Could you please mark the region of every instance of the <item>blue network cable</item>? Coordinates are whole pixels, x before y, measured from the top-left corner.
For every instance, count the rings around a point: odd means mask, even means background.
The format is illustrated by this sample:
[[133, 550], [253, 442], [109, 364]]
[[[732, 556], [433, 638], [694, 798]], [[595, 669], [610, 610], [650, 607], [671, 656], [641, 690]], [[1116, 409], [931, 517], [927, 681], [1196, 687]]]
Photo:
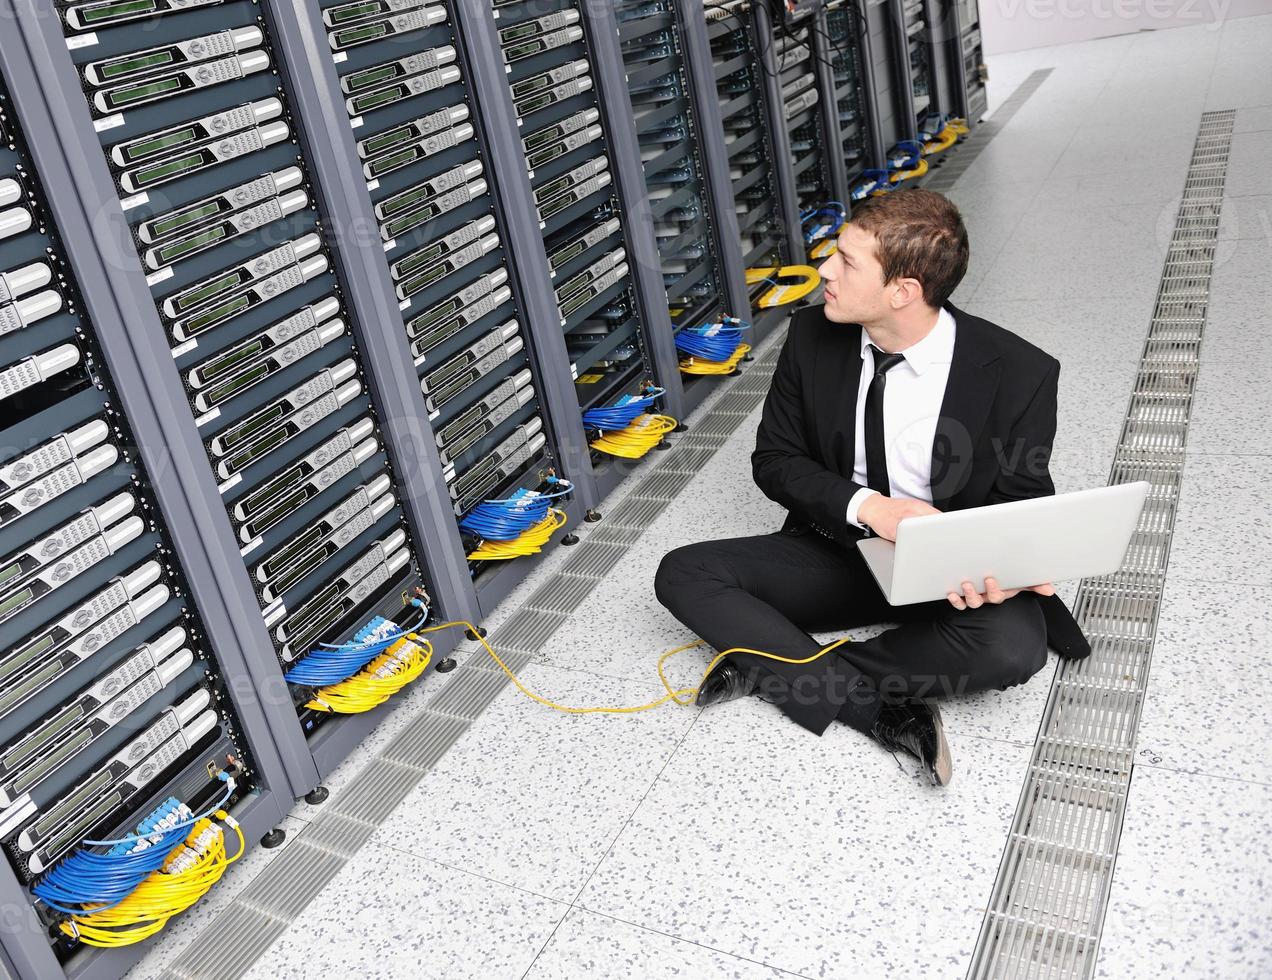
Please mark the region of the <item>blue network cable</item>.
[[[322, 687], [338, 683], [351, 677], [399, 640], [424, 625], [429, 615], [427, 606], [420, 605], [423, 615], [407, 627], [398, 627], [379, 617], [362, 628], [351, 640], [341, 644], [319, 644], [302, 660], [284, 674], [287, 683], [307, 687]], [[378, 632], [384, 625], [393, 625], [388, 633]]]
[[676, 346], [681, 353], [706, 360], [720, 362], [727, 361], [736, 351], [742, 340], [742, 335], [745, 330], [750, 329], [750, 324], [734, 317], [726, 317], [719, 323], [683, 328], [675, 337]]
[[[217, 775], [226, 785], [218, 800], [201, 813], [177, 822], [158, 833], [144, 831], [147, 826], [154, 827], [155, 812], [139, 825], [140, 833], [113, 840], [84, 840], [76, 851], [59, 863], [32, 889], [33, 893], [52, 909], [69, 915], [82, 914], [86, 905], [113, 907], [128, 897], [149, 875], [162, 868], [172, 850], [185, 840], [191, 827], [223, 807], [232, 795], [235, 784], [226, 771]], [[110, 851], [103, 853], [92, 852], [88, 847], [111, 847]], [[132, 849], [143, 840], [148, 845], [138, 849]]]
[[508, 498], [483, 500], [470, 510], [460, 522], [460, 528], [487, 541], [511, 541], [547, 518], [552, 501], [569, 494], [573, 489], [569, 482], [550, 475], [547, 480], [550, 484], [559, 485], [561, 489], [546, 493], [542, 493], [520, 489]]
[[641, 397], [624, 396], [615, 405], [589, 409], [583, 413], [582, 419], [586, 428], [603, 431], [619, 431], [625, 429], [636, 418], [652, 406], [655, 401], [666, 392], [663, 388], [652, 387], [644, 390]]

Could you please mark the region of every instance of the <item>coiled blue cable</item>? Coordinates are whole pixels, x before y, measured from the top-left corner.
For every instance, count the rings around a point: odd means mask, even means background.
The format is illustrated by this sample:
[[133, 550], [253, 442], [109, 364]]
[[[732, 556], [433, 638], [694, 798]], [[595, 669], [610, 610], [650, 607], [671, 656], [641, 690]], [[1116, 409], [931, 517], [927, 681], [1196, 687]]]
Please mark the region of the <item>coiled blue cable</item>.
[[351, 677], [399, 640], [424, 625], [428, 617], [427, 606], [420, 606], [424, 611], [422, 616], [408, 626], [398, 628], [389, 634], [374, 641], [366, 642], [349, 641], [344, 644], [318, 644], [302, 660], [287, 671], [284, 676], [288, 683], [305, 687], [321, 687], [338, 683]]
[[514, 540], [526, 531], [545, 520], [552, 502], [572, 492], [573, 488], [567, 481], [554, 477], [549, 477], [547, 482], [563, 487], [558, 490], [542, 493], [519, 492], [507, 498], [483, 500], [470, 510], [460, 522], [460, 528], [485, 540], [500, 541]]
[[149, 847], [125, 853], [97, 853], [86, 848], [103, 846], [132, 845], [142, 840], [153, 840], [154, 834], [133, 835], [113, 840], [83, 840], [78, 849], [56, 865], [31, 891], [53, 910], [73, 915], [82, 913], [85, 905], [112, 907], [126, 899], [146, 877], [163, 867], [169, 854], [188, 836], [189, 828], [223, 807], [233, 793], [234, 784], [223, 771], [218, 777], [227, 784], [218, 800], [201, 813], [181, 821], [162, 831]]
[[742, 342], [742, 333], [751, 327], [749, 323], [733, 318], [726, 318], [724, 322], [685, 328], [675, 335], [676, 348], [683, 354], [717, 362], [727, 361], [735, 353]]
[[646, 411], [666, 390], [662, 388], [646, 388], [641, 397], [634, 397], [612, 406], [589, 409], [583, 413], [582, 419], [586, 428], [603, 431], [618, 431], [626, 428], [633, 420]]

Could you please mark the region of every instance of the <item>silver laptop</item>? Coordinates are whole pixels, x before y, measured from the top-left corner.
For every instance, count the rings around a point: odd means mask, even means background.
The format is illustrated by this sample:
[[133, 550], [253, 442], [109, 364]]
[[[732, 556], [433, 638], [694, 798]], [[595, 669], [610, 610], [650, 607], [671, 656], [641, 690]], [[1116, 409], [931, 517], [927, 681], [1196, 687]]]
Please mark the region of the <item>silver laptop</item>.
[[1121, 567], [1150, 486], [1143, 481], [904, 519], [898, 526], [896, 543], [872, 536], [856, 543], [886, 598], [894, 606], [947, 598], [949, 592], [963, 593], [961, 582], [970, 580], [978, 592], [985, 592], [984, 577], [995, 577], [1000, 588], [1008, 589], [1114, 573]]

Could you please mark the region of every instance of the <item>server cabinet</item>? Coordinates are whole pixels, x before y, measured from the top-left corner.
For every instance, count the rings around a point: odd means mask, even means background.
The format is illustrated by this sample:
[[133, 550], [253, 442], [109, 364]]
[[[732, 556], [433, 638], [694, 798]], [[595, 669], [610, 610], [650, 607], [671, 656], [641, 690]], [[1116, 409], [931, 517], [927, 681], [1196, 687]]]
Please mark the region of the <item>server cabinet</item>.
[[[716, 131], [703, 124], [703, 113], [715, 121], [716, 90], [708, 70], [694, 71], [694, 61], [709, 59], [704, 22], [692, 4], [625, 0], [614, 5], [644, 178], [646, 195], [657, 244], [662, 280], [673, 330], [718, 322], [724, 316], [747, 316], [749, 306], [735, 221], [723, 225], [722, 214], [735, 218], [723, 149]], [[684, 376], [687, 409], [694, 407], [708, 391], [711, 383], [702, 377]]]
[[[0, 868], [0, 895], [12, 916], [3, 938], [6, 959], [23, 976], [119, 976], [142, 954], [142, 947], [103, 949], [86, 946], [50, 897], [49, 876], [80, 850], [107, 851], [84, 843], [132, 836], [146, 819], [184, 803], [195, 815], [220, 806], [235, 814], [251, 842], [285, 814], [292, 796], [256, 691], [244, 683], [247, 671], [215, 589], [202, 582], [212, 607], [200, 605], [190, 581], [210, 574], [207, 555], [175, 545], [170, 520], [191, 520], [180, 491], [181, 451], [165, 444], [162, 425], [136, 378], [123, 322], [109, 314], [99, 320], [89, 309], [109, 310], [105, 296], [87, 302], [92, 273], [74, 264], [67, 252], [93, 244], [64, 168], [23, 35], [27, 20], [0, 43], [0, 409], [0, 753], [0, 836], [6, 860]], [[28, 95], [19, 107], [11, 95], [19, 87]]]
[[[515, 246], [518, 217], [503, 206], [504, 169], [492, 143], [493, 112], [475, 90], [472, 53], [454, 4], [409, 4], [325, 3], [296, 15], [321, 37], [316, 56], [335, 65], [336, 134], [353, 145], [354, 170], [344, 190], [366, 214], [363, 223], [375, 229], [375, 279], [389, 284], [403, 363], [410, 365], [418, 388], [418, 413], [429, 420], [424, 437], [433, 443], [464, 554], [474, 554], [481, 541], [466, 522], [477, 503], [526, 490], [555, 491], [554, 478], [577, 480], [576, 468], [590, 475], [578, 412], [544, 396], [566, 366], [559, 332], [540, 329], [546, 312]], [[489, 611], [527, 571], [529, 562], [472, 559], [467, 568], [479, 612]]]
[[869, 47], [869, 33], [863, 8], [857, 0], [833, 0], [827, 5], [826, 36], [834, 82], [834, 109], [838, 127], [838, 148], [844, 162], [848, 197], [840, 199], [850, 204], [854, 187], [861, 183], [865, 170], [883, 168], [884, 156], [873, 97], [875, 78]]
[[[291, 94], [310, 69], [289, 72], [278, 50], [281, 5], [259, 7], [248, 0], [199, 0], [179, 5], [74, 3], [58, 8], [74, 73], [92, 128], [71, 115], [83, 133], [96, 132], [104, 162], [92, 172], [119, 200], [102, 200], [103, 211], [123, 214], [132, 253], [119, 255], [115, 276], [133, 288], [142, 275], [154, 299], [138, 327], [170, 352], [171, 364], [154, 380], [178, 384], [179, 400], [169, 408], [194, 418], [205, 480], [214, 486], [224, 511], [215, 532], [241, 555], [229, 586], [244, 596], [244, 627], [277, 664], [273, 688], [286, 694], [311, 757], [295, 788], [302, 793], [333, 767], [377, 720], [373, 715], [334, 715], [311, 703], [313, 688], [277, 682], [322, 644], [343, 644], [374, 616], [413, 622], [412, 598], [432, 599], [419, 544], [421, 527], [432, 534], [424, 504], [436, 494], [412, 494], [404, 506], [400, 488], [419, 478], [399, 461], [413, 458], [398, 411], [383, 412], [385, 358], [374, 331], [350, 302], [332, 251], [356, 248], [359, 229], [335, 228], [327, 213], [332, 189], [318, 186], [310, 162], [314, 136], [295, 115]], [[293, 26], [283, 19], [284, 45]]]
[[953, 50], [954, 74], [958, 81], [958, 95], [962, 101], [959, 111], [967, 120], [969, 125], [975, 125], [988, 109], [986, 91], [987, 73], [984, 58], [977, 0], [955, 0], [954, 8], [957, 30], [950, 43]]
[[[681, 418], [685, 409], [670, 318], [635, 134], [635, 121], [626, 95], [618, 27], [612, 6], [564, 0], [500, 0], [489, 11], [512, 105], [534, 212], [546, 258], [548, 276], [567, 353], [577, 412], [607, 406], [656, 386], [665, 390], [656, 410]], [[609, 492], [632, 469], [629, 463], [593, 451], [587, 460], [598, 498]]]
[[[803, 262], [804, 250], [790, 161], [791, 157], [777, 73], [777, 59], [773, 44], [764, 39], [773, 37], [766, 12], [744, 0], [708, 0], [705, 6], [706, 25], [718, 98], [743, 264], [746, 269], [777, 267]], [[755, 303], [767, 287], [759, 283], [750, 289], [751, 316], [755, 338], [762, 339], [788, 314], [784, 308], [761, 309]]]

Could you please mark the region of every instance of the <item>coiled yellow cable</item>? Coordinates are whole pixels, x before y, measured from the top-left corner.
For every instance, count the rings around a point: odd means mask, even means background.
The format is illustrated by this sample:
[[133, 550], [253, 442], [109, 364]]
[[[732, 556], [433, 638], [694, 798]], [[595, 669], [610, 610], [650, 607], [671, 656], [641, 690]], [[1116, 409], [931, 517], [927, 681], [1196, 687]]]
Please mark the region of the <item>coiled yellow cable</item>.
[[733, 373], [741, 359], [752, 349], [749, 345], [742, 343], [730, 358], [724, 361], [713, 361], [691, 356], [682, 358], [679, 363], [679, 369], [683, 374], [698, 375], [727, 375]]
[[662, 440], [663, 436], [675, 429], [678, 423], [669, 416], [644, 413], [636, 417], [625, 429], [606, 432], [591, 443], [591, 447], [607, 454], [623, 458], [634, 459], [642, 458]]
[[467, 555], [468, 560], [507, 560], [539, 553], [555, 532], [564, 526], [568, 518], [564, 511], [556, 508], [549, 508], [547, 516], [541, 521], [520, 534], [517, 538], [507, 541], [485, 540], [472, 552]]
[[314, 710], [331, 713], [354, 714], [366, 712], [383, 703], [423, 674], [431, 660], [433, 649], [430, 642], [412, 633], [395, 643], [357, 674], [341, 682], [316, 690], [305, 706]]
[[705, 641], [700, 639], [668, 651], [660, 656], [657, 665], [658, 674], [667, 694], [659, 699], [642, 705], [608, 707], [604, 706], [582, 707], [565, 706], [542, 697], [524, 687], [513, 671], [501, 660], [493, 648], [474, 625], [464, 620], [442, 624], [418, 631], [424, 633], [463, 626], [470, 636], [476, 636], [489, 655], [510, 679], [520, 692], [536, 702], [563, 713], [578, 714], [612, 713], [617, 714], [634, 713], [653, 709], [669, 702], [673, 702], [682, 706], [692, 706], [702, 684], [720, 661], [730, 654], [746, 653], [789, 664], [808, 664], [848, 642], [847, 636], [826, 646], [807, 658], [795, 659], [744, 647], [731, 648], [716, 655], [708, 665], [696, 687], [673, 689], [664, 672], [664, 662], [678, 653], [704, 645]]
[[819, 260], [829, 257], [837, 252], [837, 237], [827, 237], [818, 242], [810, 249], [808, 254], [810, 259], [815, 259]]
[[943, 152], [952, 146], [957, 142], [959, 133], [948, 124], [933, 140], [923, 144], [923, 151], [925, 155], [929, 155]]
[[239, 824], [224, 810], [217, 810], [214, 817], [233, 829], [238, 838], [238, 849], [232, 857], [227, 854], [224, 829], [207, 817], [194, 824], [185, 840], [169, 854], [163, 870], [152, 873], [123, 901], [109, 908], [86, 908], [85, 912], [59, 924], [62, 933], [87, 945], [106, 948], [127, 946], [143, 940], [160, 931], [171, 917], [191, 907], [217, 883], [230, 865], [241, 857], [245, 849], [245, 840]]
[[[816, 290], [820, 284], [820, 276], [815, 268], [805, 265], [790, 265], [792, 266], [752, 268], [746, 270], [746, 285], [751, 286], [757, 285], [767, 280], [772, 281], [772, 288], [764, 292], [756, 302], [762, 308], [769, 308], [794, 303], [806, 297]], [[784, 283], [779, 280], [793, 278], [799, 280], [792, 283]]]

